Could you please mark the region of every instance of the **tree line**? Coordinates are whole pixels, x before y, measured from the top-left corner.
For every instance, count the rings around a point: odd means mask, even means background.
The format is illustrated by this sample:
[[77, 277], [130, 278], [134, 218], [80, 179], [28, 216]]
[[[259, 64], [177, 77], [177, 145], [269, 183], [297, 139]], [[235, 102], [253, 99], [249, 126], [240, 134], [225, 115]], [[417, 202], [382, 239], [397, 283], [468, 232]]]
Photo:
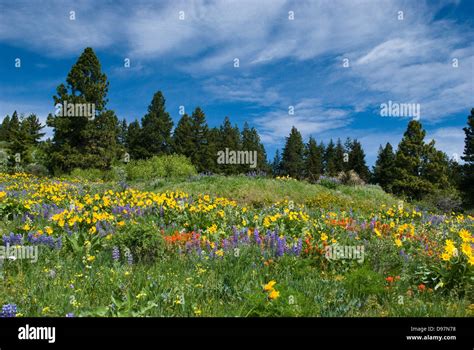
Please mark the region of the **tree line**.
[[[165, 98], [160, 90], [155, 93], [146, 113], [140, 120], [136, 119], [128, 124], [125, 119], [119, 121], [114, 111], [106, 108], [109, 83], [93, 50], [87, 47], [68, 73], [65, 83], [59, 85], [53, 98], [55, 104], [94, 104], [96, 113], [94, 118], [48, 114], [46, 125], [52, 128], [53, 136], [42, 142], [44, 125], [42, 125], [36, 115], [20, 116], [15, 112], [11, 116], [6, 116], [0, 126], [0, 146], [8, 155], [6, 163], [9, 167], [15, 166], [42, 165], [52, 174], [68, 173], [76, 168], [93, 168], [106, 170], [124, 159], [126, 153], [132, 159], [146, 159], [156, 156], [176, 153], [186, 155], [200, 172], [222, 173], [227, 175], [254, 171], [281, 176], [285, 175], [316, 182], [322, 175], [333, 177], [352, 170], [365, 182], [378, 184], [387, 191], [413, 199], [420, 199], [436, 191], [459, 191], [463, 193], [465, 202], [473, 206], [474, 162], [474, 108], [468, 118], [468, 124], [465, 128], [465, 146], [462, 166], [442, 152], [436, 149], [434, 141], [426, 143], [424, 139], [426, 134], [420, 122], [413, 120], [409, 122], [403, 138], [395, 150], [390, 143], [380, 147], [376, 163], [371, 172], [366, 164], [364, 151], [359, 140], [347, 138], [344, 142], [331, 140], [325, 145], [311, 137], [305, 144], [300, 132], [293, 126], [281, 152], [277, 149], [273, 162], [268, 163], [265, 148], [256, 129], [245, 123], [241, 131], [227, 116], [220, 127], [209, 127], [204, 111], [197, 106], [191, 114], [183, 114], [175, 127], [172, 119], [165, 107]], [[257, 151], [257, 169], [249, 169], [248, 165], [236, 164], [217, 164], [217, 152], [225, 149]]]

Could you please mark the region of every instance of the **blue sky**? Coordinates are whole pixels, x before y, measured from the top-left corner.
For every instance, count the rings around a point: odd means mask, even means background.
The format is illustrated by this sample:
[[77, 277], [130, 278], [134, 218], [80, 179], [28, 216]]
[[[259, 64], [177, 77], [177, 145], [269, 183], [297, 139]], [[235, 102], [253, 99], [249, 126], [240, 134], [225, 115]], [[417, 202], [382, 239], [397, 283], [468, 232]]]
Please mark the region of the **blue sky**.
[[[65, 1], [0, 1], [0, 117], [15, 111], [26, 114], [34, 112], [43, 120], [54, 111], [52, 96], [86, 46], [94, 49], [110, 82], [107, 107], [129, 121], [144, 115], [154, 93], [160, 89], [166, 97], [167, 107], [176, 124], [179, 119], [178, 108], [182, 105], [189, 114], [198, 105], [204, 110], [211, 126], [219, 126], [226, 115], [241, 127], [245, 121], [258, 129], [271, 160], [276, 149], [282, 147], [292, 125], [296, 126], [307, 140], [310, 134], [326, 143], [330, 138], [357, 138], [363, 143], [369, 165], [374, 163], [380, 143], [397, 145], [411, 117], [381, 117], [380, 104], [389, 102], [420, 104], [420, 120], [427, 131], [427, 139], [435, 139], [438, 147], [451, 156], [462, 154], [467, 116], [474, 105], [474, 0], [442, 1], [319, 0], [199, 1], [111, 1], [101, 0]], [[124, 58], [130, 58], [131, 68], [124, 68]], [[15, 68], [15, 58], [21, 58], [21, 68]], [[288, 114], [289, 106], [294, 106], [294, 115]], [[75, 11], [75, 20], [70, 20], [70, 11]], [[234, 67], [234, 58], [239, 58], [239, 67]], [[343, 67], [344, 59], [348, 59], [349, 67]], [[455, 58], [459, 66], [452, 67]], [[290, 10], [295, 19], [289, 20]]]

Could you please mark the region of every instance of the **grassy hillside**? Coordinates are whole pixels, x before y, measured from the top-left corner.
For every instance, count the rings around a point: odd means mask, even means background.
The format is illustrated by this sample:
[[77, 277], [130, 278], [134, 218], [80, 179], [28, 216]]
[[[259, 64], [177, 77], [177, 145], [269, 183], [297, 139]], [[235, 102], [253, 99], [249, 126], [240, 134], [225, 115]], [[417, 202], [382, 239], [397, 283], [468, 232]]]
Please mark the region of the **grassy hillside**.
[[229, 177], [216, 175], [212, 176], [197, 177], [193, 180], [174, 180], [160, 179], [149, 182], [133, 183], [132, 185], [142, 190], [159, 192], [166, 191], [183, 191], [192, 195], [196, 195], [205, 193], [215, 196], [232, 199], [243, 205], [252, 205], [260, 207], [284, 200], [291, 200], [297, 203], [319, 206], [326, 209], [349, 210], [362, 210], [367, 213], [376, 210], [383, 205], [389, 206], [398, 205], [398, 199], [383, 191], [380, 187], [371, 185], [363, 186], [349, 186], [339, 185], [334, 189], [327, 188], [321, 185], [309, 183], [305, 181], [271, 179], [267, 178], [254, 178], [243, 176], [233, 176]]
[[10, 316], [16, 308], [15, 316], [360, 316], [474, 316], [473, 295], [473, 217], [468, 215], [438, 215], [420, 211], [405, 204], [400, 208], [396, 199], [374, 186], [347, 187], [339, 185], [333, 188], [290, 180], [216, 176], [177, 180], [158, 179], [127, 184], [116, 182], [91, 182], [83, 180], [40, 178], [24, 174], [0, 174], [0, 241], [2, 246], [17, 249], [38, 249], [37, 259], [5, 259], [1, 272], [0, 305], [4, 310], [1, 316]]

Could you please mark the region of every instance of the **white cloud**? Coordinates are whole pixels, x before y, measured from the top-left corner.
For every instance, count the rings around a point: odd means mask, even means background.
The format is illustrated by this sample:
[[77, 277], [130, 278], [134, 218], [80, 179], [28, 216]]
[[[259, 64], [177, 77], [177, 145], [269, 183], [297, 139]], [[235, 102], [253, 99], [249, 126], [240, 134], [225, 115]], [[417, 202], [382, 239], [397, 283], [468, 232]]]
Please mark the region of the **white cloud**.
[[294, 106], [294, 115], [289, 114], [289, 107], [283, 108], [269, 112], [264, 115], [255, 118], [254, 122], [257, 126], [263, 142], [270, 144], [281, 144], [285, 137], [287, 136], [293, 125], [297, 128], [305, 139], [310, 135], [323, 133], [327, 131], [344, 127], [350, 124], [351, 120], [350, 115], [350, 111], [342, 109], [324, 106], [318, 99], [306, 99], [298, 102]]

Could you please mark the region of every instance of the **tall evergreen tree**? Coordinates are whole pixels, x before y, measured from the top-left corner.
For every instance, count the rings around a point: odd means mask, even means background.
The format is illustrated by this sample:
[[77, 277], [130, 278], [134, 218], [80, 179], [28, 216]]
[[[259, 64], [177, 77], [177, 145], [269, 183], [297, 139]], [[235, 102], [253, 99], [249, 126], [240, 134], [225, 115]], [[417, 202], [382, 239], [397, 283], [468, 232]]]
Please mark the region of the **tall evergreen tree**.
[[280, 176], [282, 172], [281, 166], [281, 162], [282, 162], [279, 150], [277, 148], [272, 164], [272, 172], [274, 176]]
[[344, 156], [345, 150], [340, 139], [338, 138], [335, 148], [334, 153], [334, 162], [336, 175], [343, 171], [345, 170]]
[[360, 142], [356, 140], [353, 140], [351, 149], [349, 154], [348, 169], [354, 171], [358, 174], [360, 178], [366, 182], [370, 179], [370, 172], [366, 164], [364, 151]]
[[142, 125], [142, 132], [141, 141], [142, 145], [145, 150], [145, 159], [156, 155], [172, 153], [172, 146], [171, 131], [173, 127], [173, 122], [169, 114], [165, 110], [165, 99], [161, 91], [157, 91], [154, 95], [151, 103], [148, 108], [148, 113], [143, 118], [141, 123]]
[[324, 168], [325, 175], [330, 176], [336, 176], [337, 174], [336, 156], [335, 151], [335, 146], [333, 140], [331, 139], [328, 144], [325, 150], [324, 159]]
[[138, 120], [134, 120], [134, 121], [130, 123], [128, 127], [126, 141], [125, 145], [131, 159], [144, 159], [145, 155], [146, 150], [145, 150], [141, 141], [141, 137], [142, 133], [140, 124]]
[[174, 131], [173, 136], [173, 140], [174, 150], [176, 153], [184, 155], [190, 158], [195, 151], [195, 147], [193, 139], [193, 130], [192, 119], [185, 113], [180, 119]]
[[46, 134], [40, 131], [45, 127], [41, 123], [38, 118], [35, 114], [31, 114], [23, 120], [22, 120], [20, 129], [22, 130], [22, 134], [26, 135], [26, 139], [24, 141], [32, 145], [38, 145], [39, 140]]
[[[236, 152], [241, 150], [241, 145], [240, 132], [237, 126], [232, 126], [229, 117], [226, 116], [223, 123], [220, 128], [219, 146], [219, 150], [224, 152], [227, 147], [231, 151], [236, 151]], [[219, 164], [218, 167], [221, 172], [228, 175], [238, 173], [241, 168], [239, 165]]]
[[0, 126], [0, 141], [7, 142], [9, 141], [9, 131], [10, 117], [8, 114], [3, 120], [1, 125]]
[[424, 142], [425, 132], [422, 127], [421, 123], [415, 120], [411, 120], [408, 125], [403, 137], [398, 147], [395, 157], [394, 179], [392, 187], [393, 192], [397, 194], [402, 194], [413, 199], [421, 199], [425, 194], [429, 193], [432, 189], [430, 182], [422, 178], [422, 160], [425, 154], [426, 148]]
[[289, 137], [287, 137], [285, 146], [283, 150], [282, 159], [282, 167], [283, 173], [288, 175], [294, 178], [302, 178], [304, 175], [304, 157], [305, 147], [300, 132], [293, 126], [290, 133]]
[[390, 192], [392, 184], [394, 180], [394, 176], [395, 156], [393, 149], [390, 143], [387, 143], [383, 149], [380, 145], [377, 159], [375, 165], [373, 169], [373, 182], [380, 185], [384, 190]]
[[108, 83], [106, 75], [102, 72], [99, 60], [91, 48], [86, 48], [71, 69], [66, 80], [66, 84], [60, 84], [57, 88], [57, 94], [53, 97], [55, 105], [60, 104], [93, 104], [96, 112], [92, 118], [83, 115], [63, 116], [49, 114], [47, 121], [47, 125], [53, 128], [54, 133], [50, 153], [50, 163], [56, 171], [63, 172], [69, 171], [76, 167], [89, 167], [108, 168], [111, 164], [111, 154], [116, 154], [117, 141], [117, 119], [113, 112], [109, 112], [103, 115], [107, 101]]
[[241, 165], [241, 172], [247, 172], [251, 170], [270, 171], [267, 162], [267, 157], [266, 152], [264, 146], [260, 141], [260, 137], [257, 131], [254, 127], [250, 128], [247, 122], [245, 122], [241, 135], [242, 144], [241, 148], [243, 151], [247, 151], [252, 152], [256, 151], [257, 157], [257, 164], [256, 169], [249, 169], [249, 165]]
[[311, 182], [316, 182], [323, 173], [323, 155], [324, 157], [323, 151], [317, 144], [314, 138], [310, 137], [307, 145], [306, 146], [305, 169], [305, 173]]
[[465, 162], [462, 168], [462, 177], [460, 189], [463, 194], [465, 204], [469, 207], [474, 207], [474, 109], [473, 107], [467, 121], [467, 126], [463, 128], [465, 135], [465, 143], [464, 147], [463, 156], [460, 158]]
[[125, 146], [126, 144], [128, 127], [126, 119], [125, 118], [120, 122], [118, 136], [118, 142], [121, 144], [119, 145]]
[[209, 142], [209, 130], [204, 113], [200, 107], [196, 107], [192, 114], [192, 138], [194, 146], [194, 151], [191, 157], [192, 162], [200, 172], [207, 171], [212, 171], [215, 167], [217, 156], [217, 152], [213, 154], [213, 146]]

